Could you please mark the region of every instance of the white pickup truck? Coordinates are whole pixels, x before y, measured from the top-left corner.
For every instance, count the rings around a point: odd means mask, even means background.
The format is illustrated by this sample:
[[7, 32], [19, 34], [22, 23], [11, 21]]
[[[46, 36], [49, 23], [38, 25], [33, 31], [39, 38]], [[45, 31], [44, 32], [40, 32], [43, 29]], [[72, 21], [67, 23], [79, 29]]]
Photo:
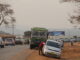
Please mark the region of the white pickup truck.
[[0, 38], [0, 46], [2, 49], [3, 47], [4, 49], [5, 43], [1, 37]]

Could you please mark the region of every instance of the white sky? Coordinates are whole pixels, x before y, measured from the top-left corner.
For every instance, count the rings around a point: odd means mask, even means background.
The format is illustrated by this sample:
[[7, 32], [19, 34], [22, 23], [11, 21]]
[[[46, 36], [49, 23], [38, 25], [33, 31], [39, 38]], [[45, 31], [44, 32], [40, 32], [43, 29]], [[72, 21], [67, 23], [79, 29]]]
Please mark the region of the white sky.
[[6, 0], [7, 2], [11, 4], [11, 6], [14, 10], [15, 14], [14, 16], [15, 16], [17, 21], [16, 24], [16, 28], [23, 30], [24, 30], [24, 31], [33, 27], [38, 27], [53, 28], [59, 28], [57, 29], [62, 28], [71, 28], [73, 26], [68, 20], [69, 17], [68, 16], [69, 13], [72, 13], [72, 11], [74, 8], [75, 7], [71, 4], [67, 3], [62, 3], [58, 2], [61, 0]]

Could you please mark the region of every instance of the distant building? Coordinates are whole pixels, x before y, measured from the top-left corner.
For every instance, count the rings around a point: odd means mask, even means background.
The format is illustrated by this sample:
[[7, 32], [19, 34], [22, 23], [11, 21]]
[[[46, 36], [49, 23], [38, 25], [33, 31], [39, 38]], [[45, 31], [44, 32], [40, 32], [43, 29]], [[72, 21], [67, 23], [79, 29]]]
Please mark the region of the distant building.
[[2, 31], [0, 31], [0, 37], [5, 38], [14, 38], [17, 37], [13, 35]]

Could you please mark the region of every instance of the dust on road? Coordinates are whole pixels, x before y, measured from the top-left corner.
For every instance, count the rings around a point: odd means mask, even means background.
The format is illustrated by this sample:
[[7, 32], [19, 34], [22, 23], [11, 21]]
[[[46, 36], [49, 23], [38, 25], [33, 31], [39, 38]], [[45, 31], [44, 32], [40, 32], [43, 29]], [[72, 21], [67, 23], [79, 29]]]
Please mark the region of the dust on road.
[[38, 54], [38, 51], [36, 51], [30, 55], [27, 60], [57, 60], [59, 59], [55, 59], [50, 57], [43, 56]]

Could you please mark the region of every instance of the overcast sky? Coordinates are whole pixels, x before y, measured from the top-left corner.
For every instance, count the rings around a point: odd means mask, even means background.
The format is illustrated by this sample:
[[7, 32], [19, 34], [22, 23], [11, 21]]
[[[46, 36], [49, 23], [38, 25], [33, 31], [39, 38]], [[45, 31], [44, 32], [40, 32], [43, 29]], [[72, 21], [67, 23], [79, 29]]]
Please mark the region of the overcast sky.
[[68, 14], [74, 13], [73, 12], [74, 7], [73, 4], [69, 3], [60, 3], [60, 0], [6, 0], [7, 3], [11, 4], [11, 6], [14, 10], [15, 14], [13, 15], [15, 16], [17, 21], [16, 24], [16, 28], [18, 29], [25, 30], [23, 31], [28, 30], [33, 27], [38, 27], [53, 28], [59, 28], [57, 29], [62, 28], [72, 28], [73, 25], [68, 21], [69, 17]]

